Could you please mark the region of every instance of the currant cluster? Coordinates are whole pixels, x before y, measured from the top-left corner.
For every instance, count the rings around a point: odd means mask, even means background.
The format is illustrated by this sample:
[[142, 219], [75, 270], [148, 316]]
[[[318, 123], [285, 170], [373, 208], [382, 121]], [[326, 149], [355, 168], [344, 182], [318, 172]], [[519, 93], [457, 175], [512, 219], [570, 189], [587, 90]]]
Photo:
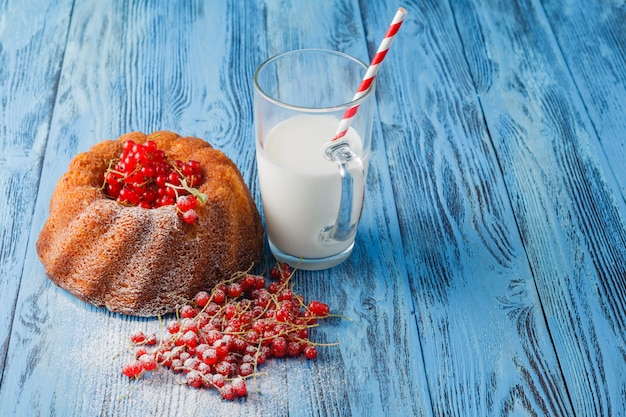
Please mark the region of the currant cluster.
[[122, 372], [130, 378], [138, 378], [159, 367], [168, 368], [175, 372], [184, 373], [188, 386], [199, 388], [216, 388], [224, 399], [230, 400], [247, 395], [247, 379], [258, 374], [257, 368], [271, 358], [296, 357], [303, 356], [310, 360], [317, 357], [317, 344], [309, 340], [309, 330], [317, 325], [319, 319], [329, 317], [330, 313], [328, 305], [316, 300], [306, 304], [302, 296], [294, 293], [290, 280], [294, 272], [287, 264], [278, 264], [270, 270], [270, 282], [268, 286], [263, 276], [242, 272], [219, 284], [209, 293], [202, 291], [197, 293], [193, 300], [183, 305], [177, 312], [177, 318], [166, 325], [167, 333], [157, 342], [156, 335], [145, 336], [141, 331], [130, 336], [134, 347], [134, 359], [123, 365]]
[[206, 197], [195, 188], [201, 184], [203, 179], [199, 162], [192, 160], [185, 162], [178, 160], [172, 162], [168, 160], [163, 150], [159, 149], [154, 141], [147, 141], [142, 144], [130, 140], [123, 143], [123, 150], [118, 160], [111, 162], [104, 175], [104, 190], [109, 197], [125, 204], [147, 208], [154, 208], [176, 204], [185, 222], [194, 223], [198, 217], [195, 211], [198, 200], [203, 201]]

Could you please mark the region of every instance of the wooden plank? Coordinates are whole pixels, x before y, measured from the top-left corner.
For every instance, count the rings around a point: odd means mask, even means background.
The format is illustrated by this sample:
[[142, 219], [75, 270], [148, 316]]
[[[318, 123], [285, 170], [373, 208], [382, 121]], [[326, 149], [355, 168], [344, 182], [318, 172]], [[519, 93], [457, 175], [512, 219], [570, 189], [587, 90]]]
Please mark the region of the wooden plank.
[[621, 189], [614, 196], [620, 206], [622, 217], [626, 214], [623, 203], [626, 198], [626, 173], [623, 162], [626, 157], [626, 139], [624, 135], [626, 128], [626, 43], [626, 8], [623, 2], [609, 2], [593, 1], [580, 8], [577, 0], [571, 0], [567, 2], [547, 1], [542, 3], [564, 59], [573, 78], [573, 85], [582, 100], [589, 115], [592, 131], [596, 139], [591, 141], [593, 152], [603, 155], [609, 165], [602, 164], [603, 160], [598, 161], [608, 184]]
[[71, 2], [7, 1], [0, 4], [0, 187], [3, 197], [0, 202], [0, 294], [0, 382], [2, 382], [11, 329], [13, 324], [13, 314], [20, 285], [29, 239], [30, 218], [34, 209], [43, 155], [45, 148], [56, 90], [71, 13]]
[[[393, 250], [401, 244], [383, 151], [372, 162], [369, 191], [373, 194], [366, 211], [356, 253], [347, 264], [331, 272], [298, 274], [296, 285], [309, 298], [326, 299], [334, 310], [352, 317], [354, 321], [335, 321], [317, 331], [317, 341], [341, 341], [340, 347], [323, 349], [317, 361], [278, 361], [264, 368], [268, 375], [259, 378], [259, 392], [253, 389], [244, 406], [223, 402], [214, 392], [198, 391], [179, 384], [176, 376], [164, 372], [132, 389], [119, 369], [124, 359], [117, 355], [131, 332], [138, 328], [156, 332], [159, 322], [111, 314], [89, 306], [52, 285], [45, 277], [32, 245], [26, 254], [27, 264], [15, 314], [16, 319], [0, 401], [0, 415], [51, 413], [68, 416], [99, 415], [185, 415], [208, 409], [217, 415], [430, 415], [428, 393], [424, 377], [414, 317], [406, 311], [413, 311], [402, 253]], [[130, 130], [150, 131], [164, 128], [205, 137], [227, 153], [240, 167], [258, 202], [251, 114], [251, 78], [259, 62], [282, 47], [325, 46], [341, 49], [367, 59], [357, 4], [346, 2], [314, 5], [304, 1], [287, 12], [277, 1], [242, 8], [237, 1], [209, 5], [199, 2], [168, 6], [146, 1], [127, 3], [79, 2], [75, 5], [66, 53], [30, 240], [34, 241], [47, 215], [47, 204], [54, 186], [72, 156], [96, 142]], [[351, 20], [328, 31], [302, 31], [292, 45], [280, 42], [281, 35], [296, 33], [305, 20], [284, 21], [285, 13], [299, 14], [304, 10], [331, 28], [333, 20]], [[378, 25], [379, 34], [384, 33], [387, 22]], [[271, 33], [268, 39], [258, 34]]]
[[[473, 77], [477, 81], [477, 91], [505, 179], [518, 226], [566, 382], [567, 391], [577, 415], [626, 415], [624, 391], [626, 387], [625, 324], [626, 231], [624, 221], [623, 196], [615, 185], [610, 169], [614, 170], [618, 183], [623, 177], [623, 165], [617, 154], [605, 161], [601, 148], [609, 155], [619, 142], [608, 143], [621, 133], [612, 130], [625, 120], [623, 116], [612, 124], [604, 125], [604, 104], [587, 94], [571, 76], [580, 72], [580, 67], [567, 67], [541, 4], [533, 1], [505, 2], [492, 1], [471, 7], [466, 4], [453, 7]], [[604, 7], [601, 2], [570, 2], [561, 9], [568, 16], [580, 16], [570, 23], [553, 10], [550, 21], [558, 27], [559, 39], [581, 40], [576, 46], [567, 47], [570, 62], [580, 59], [587, 64], [595, 58], [573, 52], [587, 47], [580, 34], [581, 28], [575, 21], [595, 21], [594, 16], [601, 18], [598, 24], [613, 22], [613, 28], [583, 35], [607, 52], [615, 42], [611, 35], [617, 26], [623, 27], [623, 9]], [[603, 57], [617, 75], [625, 73], [622, 44]], [[617, 83], [615, 93], [603, 97], [616, 104], [616, 112], [626, 104], [626, 99], [618, 92], [624, 85]], [[607, 89], [612, 80], [596, 73], [598, 87]]]
[[[523, 194], [513, 194], [513, 202], [509, 200], [508, 177], [512, 169], [520, 169], [513, 159], [502, 171], [483, 117], [484, 82], [491, 85], [513, 67], [507, 64], [517, 53], [515, 40], [507, 37], [507, 30], [518, 27], [521, 32], [537, 26], [539, 32], [547, 25], [530, 12], [523, 26], [505, 18], [510, 12], [506, 5], [485, 4], [477, 10], [465, 3], [430, 1], [410, 2], [404, 4], [410, 13], [402, 29], [413, 41], [394, 45], [380, 79], [388, 88], [377, 91], [379, 100], [398, 103], [380, 111], [408, 270], [416, 311], [434, 415], [574, 415], [573, 410], [545, 320], [533, 277], [533, 266], [527, 258], [525, 244], [517, 227], [515, 208]], [[378, 21], [388, 14], [382, 5], [363, 2], [365, 21]], [[503, 83], [493, 88], [493, 94], [508, 94], [511, 87], [527, 88], [522, 77], [508, 87]], [[482, 35], [502, 47], [485, 57]], [[525, 107], [499, 107], [501, 118], [508, 118], [508, 112], [520, 113]], [[483, 26], [495, 21], [501, 25], [485, 34]], [[536, 71], [535, 63], [524, 63]], [[371, 50], [375, 45], [368, 34]], [[539, 68], [537, 78], [545, 75]]]

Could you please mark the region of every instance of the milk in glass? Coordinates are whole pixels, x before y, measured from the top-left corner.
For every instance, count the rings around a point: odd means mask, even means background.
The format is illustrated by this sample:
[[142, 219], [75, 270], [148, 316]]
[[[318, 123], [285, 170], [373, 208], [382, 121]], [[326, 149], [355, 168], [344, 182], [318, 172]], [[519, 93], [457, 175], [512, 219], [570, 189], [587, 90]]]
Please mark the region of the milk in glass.
[[[353, 244], [354, 238], [341, 242], [336, 241], [324, 242], [319, 238], [321, 230], [334, 224], [338, 214], [341, 191], [341, 181], [338, 171], [338, 165], [324, 156], [325, 147], [335, 135], [340, 120], [332, 116], [322, 115], [298, 115], [278, 123], [266, 136], [264, 142], [257, 147], [257, 158], [263, 207], [270, 242], [284, 252], [298, 258], [324, 258], [345, 250]], [[363, 155], [362, 137], [351, 127], [343, 139], [349, 142], [352, 149], [361, 159], [365, 168], [370, 155]], [[356, 190], [364, 185], [355, 183]], [[352, 204], [359, 209], [362, 204]]]

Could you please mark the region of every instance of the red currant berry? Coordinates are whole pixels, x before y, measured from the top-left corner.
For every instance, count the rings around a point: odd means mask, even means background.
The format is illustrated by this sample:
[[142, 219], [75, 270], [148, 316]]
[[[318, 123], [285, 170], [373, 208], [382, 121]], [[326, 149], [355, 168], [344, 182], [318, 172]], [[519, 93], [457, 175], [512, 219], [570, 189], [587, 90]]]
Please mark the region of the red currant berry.
[[272, 294], [276, 294], [280, 289], [280, 284], [279, 286], [278, 282], [271, 282], [268, 286], [267, 291]]
[[316, 346], [308, 345], [304, 350], [304, 354], [307, 359], [312, 360], [316, 358], [317, 356], [317, 349], [314, 347]]
[[198, 341], [197, 334], [190, 330], [183, 334], [181, 338], [182, 343], [188, 347], [192, 347], [194, 348], [198, 345]]
[[280, 277], [281, 276], [280, 271], [278, 267], [272, 267], [270, 270], [270, 278], [276, 280], [278, 280]]
[[190, 209], [190, 210], [185, 211], [182, 216], [183, 221], [188, 224], [192, 224], [196, 222], [197, 220], [197, 214], [195, 210], [194, 209]]
[[142, 363], [138, 360], [131, 362], [124, 365], [123, 364], [122, 371], [123, 373], [130, 378], [137, 376], [142, 372], [143, 368]]
[[196, 311], [193, 306], [189, 305], [184, 305], [180, 310], [180, 316], [183, 318], [191, 318], [195, 317], [196, 313]]
[[199, 173], [201, 169], [201, 166], [199, 162], [195, 160], [189, 160], [187, 164], [189, 166], [192, 168], [192, 173]]
[[286, 263], [282, 263], [281, 265], [280, 263], [280, 273], [282, 278], [287, 278], [291, 275], [292, 271], [291, 267], [287, 264]]
[[196, 207], [198, 202], [196, 197], [192, 195], [184, 195], [177, 198], [177, 207], [183, 212], [193, 209]]
[[203, 291], [199, 291], [194, 298], [194, 300], [198, 306], [202, 307], [206, 306], [209, 302], [210, 300], [210, 296], [207, 292]]
[[115, 199], [117, 199], [122, 188], [121, 184], [116, 182], [116, 183], [111, 184], [107, 184], [106, 188], [107, 194], [111, 197]]
[[225, 379], [223, 375], [218, 373], [213, 375], [212, 380], [213, 385], [217, 388], [221, 388], [224, 387], [225, 383]]
[[299, 356], [302, 351], [302, 345], [298, 342], [289, 342], [287, 348], [287, 353], [289, 356], [294, 357]]
[[229, 383], [225, 385], [221, 388], [220, 389], [220, 395], [221, 393], [223, 399], [231, 401], [235, 399], [235, 393], [233, 388], [231, 384]]
[[[239, 374], [243, 377], [249, 376], [253, 374], [254, 372], [254, 367], [252, 363], [248, 362], [243, 362], [239, 367]], [[250, 357], [253, 362], [255, 360], [251, 357]]]
[[213, 294], [213, 301], [218, 304], [220, 304], [224, 303], [226, 296], [226, 294], [224, 290], [218, 288], [218, 289], [215, 290]]
[[308, 306], [309, 309], [315, 316], [320, 317], [324, 317], [328, 315], [329, 313], [329, 308], [326, 304], [319, 301], [311, 301]]
[[280, 308], [282, 309], [277, 310], [276, 313], [275, 317], [277, 321], [285, 323], [286, 322], [292, 322], [293, 320], [293, 316], [291, 312], [289, 310]]
[[132, 150], [132, 148], [137, 144], [132, 140], [126, 140], [122, 145], [122, 149], [126, 152], [128, 152]]
[[243, 378], [238, 377], [233, 379], [231, 383], [234, 391], [235, 395], [239, 397], [242, 397], [247, 395], [247, 389], [246, 384]]
[[293, 296], [293, 293], [291, 289], [286, 288], [285, 290], [284, 288], [278, 296], [278, 300], [281, 301], [288, 300], [292, 300]]
[[156, 367], [156, 361], [154, 355], [145, 354], [140, 357], [139, 358], [139, 362], [140, 360], [142, 366], [146, 371], [150, 371], [155, 369]]
[[147, 352], [146, 348], [142, 346], [143, 347], [140, 347], [136, 350], [135, 355], [138, 359], [139, 358], [145, 354], [147, 353]]
[[155, 177], [155, 184], [159, 187], [163, 188], [166, 186], [167, 180], [167, 176], [164, 174], [160, 174]]
[[131, 341], [136, 344], [143, 342], [145, 340], [145, 336], [143, 332], [141, 331], [135, 331], [131, 336]]
[[228, 286], [227, 290], [230, 297], [235, 298], [239, 297], [242, 294], [243, 290], [240, 284], [238, 283], [233, 283]]
[[179, 174], [175, 172], [170, 172], [167, 177], [167, 182], [175, 186], [179, 186], [181, 183]]
[[150, 140], [149, 140], [144, 143], [144, 146], [147, 153], [152, 154], [157, 151], [157, 145], [154, 141]]
[[166, 327], [169, 333], [171, 334], [175, 334], [179, 332], [180, 330], [180, 322], [175, 320], [173, 320], [168, 323]]
[[165, 205], [173, 205], [175, 201], [173, 196], [167, 194], [167, 190], [171, 190], [171, 188], [167, 187], [166, 190], [166, 196], [165, 194], [162, 198], [162, 204]]
[[217, 352], [215, 348], [209, 347], [209, 348], [203, 351], [201, 355], [202, 357], [203, 362], [208, 365], [213, 365], [217, 363], [218, 359], [218, 357]]
[[202, 375], [198, 372], [194, 370], [192, 370], [187, 374], [186, 379], [187, 384], [192, 387], [197, 388], [201, 386], [202, 384]]
[[140, 170], [141, 175], [145, 176], [144, 177], [144, 180], [150, 180], [154, 175], [154, 169], [152, 166], [148, 165], [143, 165]]
[[272, 342], [272, 348], [273, 356], [277, 357], [281, 357], [285, 356], [287, 349], [287, 340], [282, 337], [276, 337]]

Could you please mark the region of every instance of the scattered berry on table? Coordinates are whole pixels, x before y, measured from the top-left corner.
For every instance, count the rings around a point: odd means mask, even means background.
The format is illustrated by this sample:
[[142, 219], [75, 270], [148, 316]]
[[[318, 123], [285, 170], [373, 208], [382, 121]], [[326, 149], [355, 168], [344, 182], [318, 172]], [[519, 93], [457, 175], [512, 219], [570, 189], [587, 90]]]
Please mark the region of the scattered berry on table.
[[269, 272], [272, 283], [266, 286], [265, 277], [244, 272], [238, 273], [209, 292], [201, 291], [192, 299], [178, 309], [177, 319], [167, 322], [165, 335], [158, 341], [155, 335], [146, 335], [139, 331], [131, 334], [131, 342], [135, 345], [134, 359], [122, 366], [122, 373], [130, 378], [138, 379], [148, 372], [164, 368], [185, 375], [185, 382], [191, 387], [200, 389], [205, 388], [218, 390], [223, 399], [228, 400], [246, 396], [248, 392], [247, 380], [260, 374], [258, 368], [271, 358], [287, 358], [304, 357], [310, 361], [318, 357], [317, 344], [309, 340], [309, 330], [318, 325], [318, 320], [331, 316], [328, 305], [316, 299], [307, 305], [302, 296], [294, 292], [290, 280], [294, 271], [284, 264], [279, 264]]

